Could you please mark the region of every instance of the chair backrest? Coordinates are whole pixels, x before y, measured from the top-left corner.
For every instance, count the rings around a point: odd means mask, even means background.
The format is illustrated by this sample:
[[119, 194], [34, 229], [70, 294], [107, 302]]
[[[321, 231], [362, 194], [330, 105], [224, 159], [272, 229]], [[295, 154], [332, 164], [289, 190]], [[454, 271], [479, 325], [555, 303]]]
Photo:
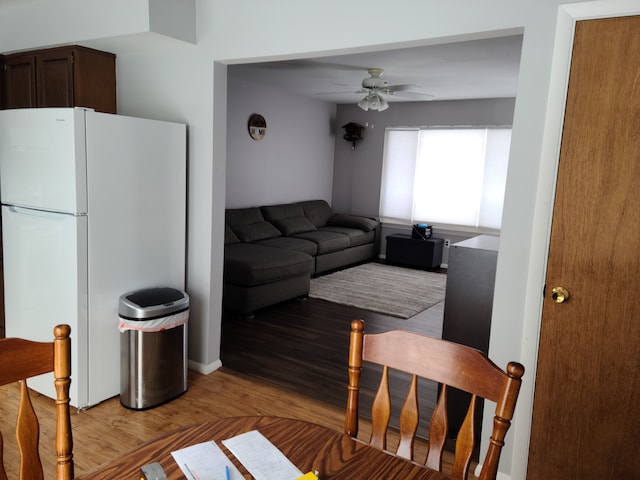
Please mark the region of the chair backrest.
[[[20, 451], [20, 479], [43, 479], [43, 471], [38, 449], [39, 435], [39, 423], [31, 402], [27, 385], [28, 378], [53, 371], [56, 394], [56, 480], [71, 480], [74, 476], [74, 467], [72, 450], [73, 446], [70, 417], [69, 394], [71, 364], [70, 329], [69, 325], [59, 325], [54, 328], [54, 342], [37, 342], [16, 338], [0, 339], [0, 386], [20, 381], [20, 402], [16, 425], [17, 444]], [[7, 480], [2, 457], [2, 437], [0, 433], [0, 480]]]
[[512, 419], [524, 369], [520, 363], [509, 362], [506, 372], [500, 369], [481, 352], [470, 347], [410, 332], [397, 330], [376, 334], [364, 334], [364, 321], [355, 319], [351, 324], [349, 363], [349, 375], [348, 396], [345, 423], [345, 433], [353, 437], [358, 434], [358, 397], [360, 377], [363, 361], [383, 365], [381, 382], [373, 403], [371, 445], [386, 451], [386, 438], [391, 409], [388, 377], [389, 369], [404, 371], [412, 375], [412, 381], [400, 414], [399, 443], [395, 454], [413, 460], [413, 447], [419, 419], [417, 386], [418, 376], [441, 384], [440, 394], [429, 425], [429, 447], [425, 463], [427, 467], [441, 471], [444, 448], [448, 432], [446, 401], [449, 387], [453, 387], [471, 394], [469, 409], [456, 439], [455, 456], [451, 477], [457, 479], [467, 479], [475, 443], [474, 420], [478, 397], [495, 402], [496, 406], [493, 428], [487, 453], [482, 463], [481, 480], [494, 479], [497, 473], [497, 467], [506, 432]]

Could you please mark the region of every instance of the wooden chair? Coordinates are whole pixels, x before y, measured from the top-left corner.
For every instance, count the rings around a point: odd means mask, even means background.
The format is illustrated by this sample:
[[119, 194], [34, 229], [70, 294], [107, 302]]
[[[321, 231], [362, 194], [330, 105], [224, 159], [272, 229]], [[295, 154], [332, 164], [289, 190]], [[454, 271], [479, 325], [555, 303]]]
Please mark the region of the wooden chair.
[[388, 381], [389, 368], [407, 372], [413, 376], [405, 402], [400, 413], [400, 440], [395, 454], [413, 461], [413, 446], [418, 424], [418, 404], [417, 385], [419, 376], [442, 384], [441, 392], [429, 425], [429, 447], [425, 464], [429, 468], [441, 471], [444, 447], [448, 431], [446, 399], [449, 386], [472, 394], [468, 412], [457, 436], [453, 469], [451, 478], [467, 479], [475, 442], [474, 417], [478, 397], [496, 402], [496, 410], [488, 451], [482, 463], [481, 480], [495, 479], [502, 446], [513, 415], [524, 369], [520, 363], [509, 362], [506, 373], [489, 360], [482, 352], [466, 346], [410, 332], [396, 330], [378, 334], [364, 334], [364, 321], [356, 320], [351, 322], [348, 397], [344, 433], [357, 438], [358, 428], [358, 404], [359, 382], [363, 361], [371, 362], [383, 366], [381, 382], [372, 406], [372, 434], [369, 444], [386, 451], [386, 437], [391, 408]]
[[[71, 480], [74, 476], [74, 467], [72, 450], [73, 446], [70, 417], [69, 398], [70, 375], [71, 369], [70, 328], [67, 324], [54, 327], [54, 342], [37, 342], [16, 338], [0, 339], [0, 386], [20, 381], [20, 401], [16, 429], [17, 442], [20, 453], [20, 479], [28, 479], [39, 480], [43, 479], [43, 470], [38, 449], [39, 441], [39, 423], [31, 402], [27, 385], [28, 378], [53, 371], [56, 394], [56, 480]], [[2, 437], [0, 433], [0, 480], [7, 480], [2, 457]]]

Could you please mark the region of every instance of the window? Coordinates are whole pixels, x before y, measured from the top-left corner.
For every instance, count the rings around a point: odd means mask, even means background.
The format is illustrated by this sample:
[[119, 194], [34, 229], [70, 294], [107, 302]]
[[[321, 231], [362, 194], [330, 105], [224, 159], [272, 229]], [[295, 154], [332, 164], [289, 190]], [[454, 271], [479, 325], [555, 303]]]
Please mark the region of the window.
[[479, 128], [390, 128], [385, 132], [380, 208], [381, 221], [392, 223], [409, 223], [424, 222], [444, 227], [480, 230], [500, 230], [511, 134], [511, 128]]

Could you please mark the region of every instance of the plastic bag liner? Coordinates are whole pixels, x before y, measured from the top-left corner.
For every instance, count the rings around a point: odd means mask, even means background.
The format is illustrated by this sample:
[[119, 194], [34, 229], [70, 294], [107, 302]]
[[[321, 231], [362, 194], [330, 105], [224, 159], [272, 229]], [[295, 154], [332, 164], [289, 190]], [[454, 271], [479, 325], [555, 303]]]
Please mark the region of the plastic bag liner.
[[121, 333], [131, 330], [146, 332], [157, 332], [177, 327], [187, 323], [189, 315], [189, 310], [187, 309], [175, 314], [149, 320], [143, 319], [136, 320], [119, 317], [119, 324], [118, 328]]

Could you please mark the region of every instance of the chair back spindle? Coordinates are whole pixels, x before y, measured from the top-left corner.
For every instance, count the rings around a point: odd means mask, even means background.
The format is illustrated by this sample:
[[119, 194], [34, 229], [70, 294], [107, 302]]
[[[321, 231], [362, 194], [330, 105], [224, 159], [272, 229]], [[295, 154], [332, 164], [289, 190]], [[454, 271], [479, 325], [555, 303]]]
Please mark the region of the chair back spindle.
[[[28, 386], [28, 378], [46, 373], [53, 372], [56, 395], [55, 403], [56, 423], [56, 480], [70, 480], [74, 477], [73, 448], [70, 415], [69, 394], [71, 367], [70, 327], [66, 325], [59, 325], [54, 328], [54, 338], [52, 342], [37, 342], [16, 338], [0, 339], [0, 386], [20, 381], [20, 398], [16, 423], [16, 434], [17, 444], [20, 455], [20, 480], [43, 480], [44, 476], [39, 451], [39, 422], [31, 401]], [[3, 461], [3, 439], [0, 433], [0, 480], [8, 480]]]
[[435, 381], [441, 385], [440, 394], [429, 424], [429, 446], [425, 461], [425, 466], [442, 472], [442, 459], [449, 427], [447, 416], [447, 396], [450, 387], [471, 393], [471, 399], [465, 419], [457, 434], [454, 463], [451, 474], [454, 479], [467, 480], [477, 435], [475, 431], [474, 419], [480, 398], [494, 402], [496, 406], [494, 420], [487, 453], [482, 461], [480, 480], [496, 479], [498, 463], [505, 436], [513, 416], [524, 368], [520, 363], [510, 362], [505, 372], [492, 362], [482, 352], [466, 346], [410, 332], [397, 330], [376, 334], [365, 334], [363, 320], [354, 320], [351, 325], [349, 360], [349, 377], [347, 407], [345, 421], [345, 433], [353, 437], [358, 437], [358, 400], [361, 370], [365, 361], [383, 366], [381, 380], [372, 405], [372, 432], [369, 444], [387, 451], [386, 437], [391, 413], [391, 405], [389, 387], [389, 369], [402, 371], [412, 375], [407, 395], [400, 412], [399, 433], [400, 440], [395, 454], [414, 461], [414, 442], [419, 424], [418, 387], [419, 378]]

